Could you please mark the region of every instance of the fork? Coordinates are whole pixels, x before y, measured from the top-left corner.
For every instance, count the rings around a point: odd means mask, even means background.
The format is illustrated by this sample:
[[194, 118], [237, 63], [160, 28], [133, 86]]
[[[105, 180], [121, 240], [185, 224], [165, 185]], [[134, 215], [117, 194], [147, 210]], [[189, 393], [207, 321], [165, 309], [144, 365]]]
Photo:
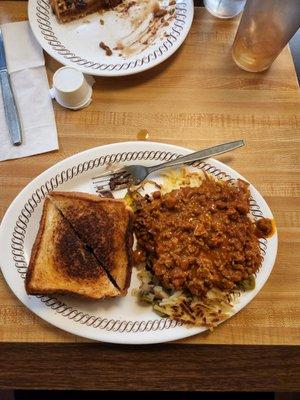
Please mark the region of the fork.
[[97, 192], [102, 191], [117, 190], [125, 188], [129, 185], [138, 185], [149, 175], [155, 171], [165, 168], [171, 167], [186, 163], [198, 162], [213, 156], [227, 152], [243, 146], [245, 144], [243, 140], [230, 142], [215, 146], [192, 153], [185, 156], [181, 156], [176, 159], [149, 167], [146, 167], [142, 165], [133, 165], [125, 166], [118, 170], [107, 174], [103, 174], [96, 177], [92, 178], [93, 184]]

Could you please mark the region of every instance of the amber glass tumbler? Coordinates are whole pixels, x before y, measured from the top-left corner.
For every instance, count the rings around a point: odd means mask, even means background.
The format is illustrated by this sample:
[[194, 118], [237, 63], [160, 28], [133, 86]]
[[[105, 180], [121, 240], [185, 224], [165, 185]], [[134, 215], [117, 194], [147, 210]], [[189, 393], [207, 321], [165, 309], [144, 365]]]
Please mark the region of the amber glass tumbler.
[[250, 72], [257, 72], [265, 70], [270, 67], [273, 62], [292, 37], [300, 27], [300, 0], [247, 0], [246, 4], [232, 48], [232, 55], [234, 60], [239, 67]]

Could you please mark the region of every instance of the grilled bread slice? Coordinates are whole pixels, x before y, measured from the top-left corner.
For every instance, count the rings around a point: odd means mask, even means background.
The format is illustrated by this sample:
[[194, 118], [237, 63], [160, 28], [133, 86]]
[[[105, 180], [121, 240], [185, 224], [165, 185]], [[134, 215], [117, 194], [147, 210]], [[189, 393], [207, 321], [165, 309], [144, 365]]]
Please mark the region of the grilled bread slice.
[[92, 253], [87, 250], [77, 236], [69, 222], [65, 219], [57, 207], [46, 197], [38, 233], [32, 250], [31, 257], [25, 281], [25, 287], [28, 294], [54, 294], [71, 293], [80, 295], [90, 299], [100, 299], [106, 297], [112, 297], [120, 295], [120, 291], [116, 288], [110, 280], [106, 272]]
[[123, 2], [121, 0], [50, 0], [50, 5], [59, 22], [62, 23], [66, 23], [86, 16], [90, 14], [100, 10], [112, 8]]
[[130, 282], [132, 267], [132, 248], [133, 240], [132, 225], [133, 213], [123, 200], [107, 198], [99, 198], [98, 196], [85, 193], [73, 192], [51, 192], [48, 197], [59, 209], [72, 226], [80, 239], [90, 250], [97, 259], [104, 267], [110, 276], [112, 280], [120, 290], [124, 296], [127, 292]]

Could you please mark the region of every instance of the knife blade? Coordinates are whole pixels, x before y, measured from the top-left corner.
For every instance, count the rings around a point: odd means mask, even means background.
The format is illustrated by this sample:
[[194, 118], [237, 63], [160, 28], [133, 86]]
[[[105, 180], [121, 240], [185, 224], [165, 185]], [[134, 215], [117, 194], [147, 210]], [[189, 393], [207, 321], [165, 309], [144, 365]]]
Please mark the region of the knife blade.
[[0, 82], [6, 120], [7, 125], [10, 136], [11, 141], [13, 145], [21, 145], [22, 141], [21, 127], [18, 112], [15, 101], [7, 68], [4, 45], [3, 37], [2, 32], [0, 27]]

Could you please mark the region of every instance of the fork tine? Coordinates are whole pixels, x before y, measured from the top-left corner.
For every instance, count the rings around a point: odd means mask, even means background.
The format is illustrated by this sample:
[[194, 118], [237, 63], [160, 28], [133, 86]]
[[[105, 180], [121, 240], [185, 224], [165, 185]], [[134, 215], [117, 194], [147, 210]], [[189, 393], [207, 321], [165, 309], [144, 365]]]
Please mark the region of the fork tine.
[[128, 181], [127, 183], [121, 184], [116, 185], [116, 187], [112, 189], [109, 188], [110, 191], [114, 191], [118, 190], [127, 189], [128, 187]]
[[112, 176], [112, 177], [107, 179], [107, 178], [100, 180], [93, 181], [93, 184], [99, 186], [106, 186], [110, 187], [115, 185], [117, 186], [119, 185], [118, 181], [121, 184], [126, 182], [124, 181], [128, 182], [127, 175], [123, 176], [123, 175], [118, 176], [118, 175], [116, 176]]
[[102, 174], [93, 178], [92, 179], [93, 184], [95, 189], [99, 191], [102, 190], [118, 190], [123, 189], [128, 187], [128, 183], [130, 182], [130, 176], [131, 174], [124, 168], [120, 168], [120, 169], [113, 172], [109, 173]]
[[104, 173], [99, 175], [95, 177], [90, 178], [93, 180], [104, 177], [107, 177], [119, 174], [120, 173], [125, 172], [126, 171], [122, 168], [119, 169], [108, 173]]
[[[111, 178], [103, 177], [104, 179], [97, 180], [93, 180], [93, 183], [96, 184], [101, 184], [103, 182], [109, 182]], [[113, 176], [114, 175], [110, 176], [113, 177]]]
[[[94, 189], [95, 189], [98, 194], [98, 192], [107, 191], [112, 191], [109, 184], [102, 186], [94, 185]], [[128, 183], [123, 183], [121, 184], [116, 186], [113, 190], [117, 190], [126, 189], [128, 187]]]
[[96, 192], [110, 190], [110, 189], [109, 185], [100, 186], [96, 185], [94, 185], [94, 189], [95, 187]]

